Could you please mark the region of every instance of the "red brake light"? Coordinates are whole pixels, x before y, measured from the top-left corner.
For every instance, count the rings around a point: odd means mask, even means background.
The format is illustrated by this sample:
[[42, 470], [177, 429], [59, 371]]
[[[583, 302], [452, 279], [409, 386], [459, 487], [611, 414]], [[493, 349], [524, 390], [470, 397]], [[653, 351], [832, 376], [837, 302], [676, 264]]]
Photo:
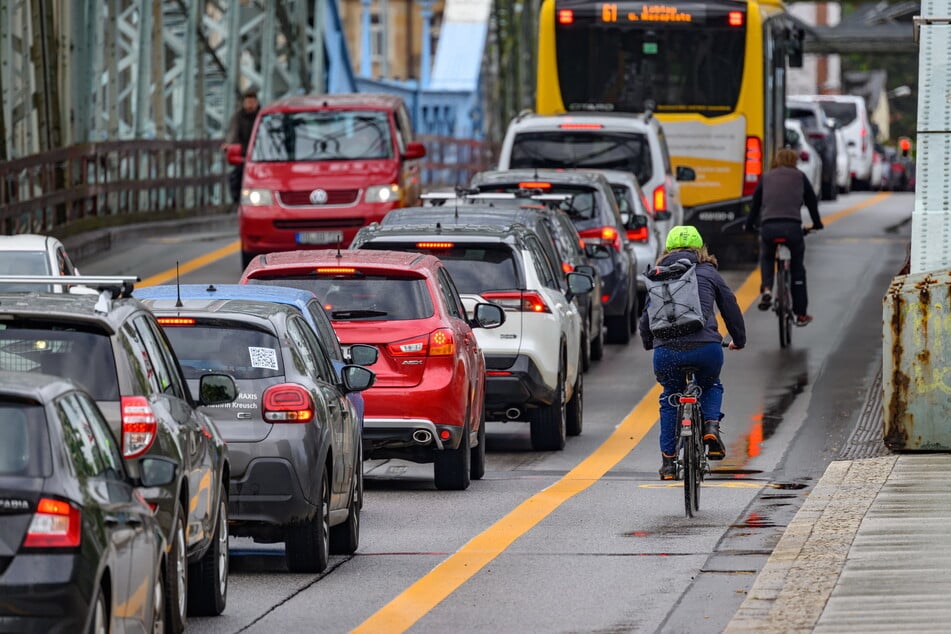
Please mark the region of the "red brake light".
[[317, 274], [356, 274], [356, 269], [352, 267], [318, 267], [316, 270]]
[[309, 392], [301, 386], [296, 384], [287, 383], [272, 386], [266, 389], [262, 396], [262, 402], [263, 418], [267, 421], [273, 423], [307, 423], [314, 419], [315, 405]]
[[728, 14], [728, 22], [729, 26], [736, 27], [742, 26], [744, 21], [744, 16], [743, 12], [739, 11], [730, 11]]
[[564, 25], [569, 25], [573, 23], [574, 19], [574, 14], [573, 10], [569, 9], [563, 9], [558, 11], [558, 23]]
[[564, 129], [603, 129], [604, 126], [602, 124], [594, 123], [564, 123], [559, 125], [559, 128]]
[[416, 244], [416, 248], [421, 249], [449, 249], [455, 246], [453, 242], [419, 242]]
[[517, 186], [521, 189], [551, 189], [551, 183], [545, 182], [520, 182]]
[[80, 546], [81, 528], [81, 514], [80, 509], [67, 502], [45, 498], [40, 498], [23, 543], [24, 548], [76, 547]]
[[526, 312], [547, 313], [552, 312], [539, 293], [531, 291], [509, 291], [507, 292], [487, 292], [482, 294], [483, 298], [489, 301], [496, 303], [504, 309]]
[[188, 326], [195, 325], [195, 319], [191, 318], [167, 317], [158, 317], [157, 322], [163, 326]]
[[653, 212], [658, 212], [667, 211], [667, 200], [665, 184], [661, 184], [653, 191]]
[[587, 242], [612, 246], [616, 251], [621, 251], [622, 245], [619, 232], [614, 226], [602, 226], [583, 230], [579, 232], [580, 237]]
[[627, 238], [632, 241], [644, 242], [648, 240], [649, 236], [648, 228], [645, 226], [637, 229], [632, 229], [626, 231]]
[[447, 329], [439, 329], [430, 334], [429, 341], [429, 356], [451, 356], [455, 354], [455, 349], [453, 336], [451, 331]]
[[127, 459], [134, 458], [143, 454], [149, 449], [155, 440], [157, 429], [157, 420], [147, 398], [142, 396], [123, 396], [120, 401], [123, 456]]
[[804, 151], [801, 151], [799, 155], [799, 159], [802, 161], [808, 161], [810, 157], [809, 153], [807, 151], [803, 150]]
[[744, 170], [743, 196], [751, 196], [755, 190], [761, 176], [763, 167], [761, 140], [757, 137], [749, 136], [746, 141], [746, 156]]

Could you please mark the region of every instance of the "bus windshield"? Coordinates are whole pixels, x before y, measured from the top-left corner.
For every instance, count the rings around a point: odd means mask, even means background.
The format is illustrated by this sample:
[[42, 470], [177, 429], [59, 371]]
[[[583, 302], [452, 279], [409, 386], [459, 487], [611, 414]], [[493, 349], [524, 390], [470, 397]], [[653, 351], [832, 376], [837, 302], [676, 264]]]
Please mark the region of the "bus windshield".
[[555, 30], [559, 81], [564, 105], [570, 111], [604, 111], [643, 112], [649, 104], [658, 113], [698, 113], [707, 116], [726, 115], [734, 110], [740, 93], [745, 56], [746, 20], [745, 5], [739, 3], [683, 2], [656, 4], [637, 2], [593, 3], [589, 1], [562, 0], [556, 3], [557, 11], [572, 11], [571, 20], [556, 20]]

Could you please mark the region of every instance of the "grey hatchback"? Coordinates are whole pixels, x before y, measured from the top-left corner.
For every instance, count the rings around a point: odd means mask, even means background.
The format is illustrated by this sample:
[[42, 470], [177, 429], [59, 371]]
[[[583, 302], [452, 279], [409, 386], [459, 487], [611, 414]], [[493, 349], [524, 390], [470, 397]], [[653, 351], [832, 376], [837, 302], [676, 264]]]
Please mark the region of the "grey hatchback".
[[[285, 541], [287, 567], [294, 572], [322, 572], [326, 567], [331, 553], [350, 554], [358, 550], [360, 509], [362, 505], [362, 441], [357, 414], [346, 393], [368, 389], [373, 384], [374, 374], [362, 366], [345, 365], [339, 377], [311, 328], [296, 307], [267, 301], [212, 299], [204, 287], [183, 286], [180, 299], [149, 299], [149, 288], [135, 293], [155, 314], [171, 342], [192, 390], [196, 389], [199, 377], [212, 371], [232, 375], [240, 392], [235, 402], [205, 408], [228, 443], [232, 463], [229, 504], [232, 533], [266, 543]], [[159, 297], [169, 297], [161, 288], [155, 290]]]

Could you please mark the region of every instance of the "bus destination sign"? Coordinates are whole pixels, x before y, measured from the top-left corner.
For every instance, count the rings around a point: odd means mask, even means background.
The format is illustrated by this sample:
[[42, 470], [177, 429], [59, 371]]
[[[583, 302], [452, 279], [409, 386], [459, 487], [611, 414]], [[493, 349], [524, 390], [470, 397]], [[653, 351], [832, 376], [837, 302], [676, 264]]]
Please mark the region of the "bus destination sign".
[[641, 3], [629, 2], [613, 3], [601, 3], [599, 15], [601, 23], [628, 23], [632, 22], [653, 23], [695, 23], [703, 21], [703, 13], [701, 8], [694, 4], [686, 7], [667, 4]]

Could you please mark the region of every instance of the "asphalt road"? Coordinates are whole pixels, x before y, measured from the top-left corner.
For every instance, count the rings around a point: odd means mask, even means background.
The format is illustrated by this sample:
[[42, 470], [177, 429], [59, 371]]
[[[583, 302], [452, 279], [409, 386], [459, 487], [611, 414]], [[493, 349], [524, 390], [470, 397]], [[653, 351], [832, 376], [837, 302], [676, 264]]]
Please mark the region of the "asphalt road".
[[[888, 284], [903, 264], [909, 237], [913, 195], [854, 193], [821, 206], [827, 229], [807, 238], [811, 326], [795, 330], [791, 349], [780, 351], [775, 316], [753, 307], [759, 276], [751, 268], [724, 272], [746, 311], [749, 344], [746, 350], [727, 353], [723, 428], [729, 454], [702, 487], [699, 516], [685, 519], [681, 486], [658, 481], [657, 395], [648, 354], [636, 339], [627, 347], [611, 346], [585, 377], [584, 432], [560, 452], [531, 452], [525, 423], [489, 423], [487, 476], [463, 492], [435, 491], [430, 466], [395, 461], [366, 463], [367, 488], [359, 552], [351, 558], [335, 557], [325, 575], [289, 574], [283, 566], [282, 545], [260, 545], [233, 539], [228, 607], [221, 617], [190, 619], [191, 632], [405, 631], [442, 632], [719, 632], [727, 624], [806, 494], [845, 445], [881, 360], [881, 301]], [[147, 284], [173, 279], [167, 271], [182, 262], [182, 283], [235, 282], [241, 272], [235, 231], [224, 233], [169, 237], [155, 236], [82, 264], [84, 274], [139, 274]]]

